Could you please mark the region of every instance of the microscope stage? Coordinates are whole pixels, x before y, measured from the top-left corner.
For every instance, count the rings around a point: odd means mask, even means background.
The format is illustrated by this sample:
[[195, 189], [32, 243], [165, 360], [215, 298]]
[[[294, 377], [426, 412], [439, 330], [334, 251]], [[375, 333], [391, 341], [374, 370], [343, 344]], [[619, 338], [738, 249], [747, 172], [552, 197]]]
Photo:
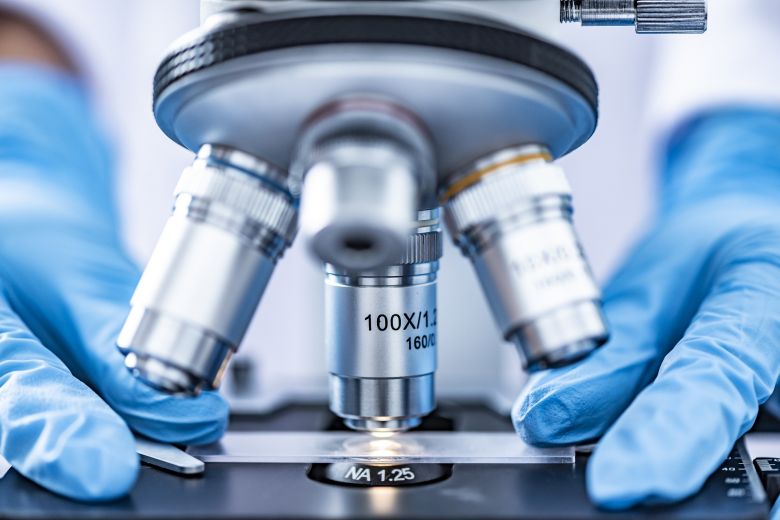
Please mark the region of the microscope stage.
[[[591, 505], [585, 492], [586, 455], [578, 454], [574, 463], [462, 463], [446, 464], [418, 463], [381, 465], [371, 462], [351, 463], [353, 470], [339, 464], [208, 462], [201, 477], [186, 477], [148, 466], [142, 467], [139, 481], [129, 497], [106, 504], [76, 503], [49, 493], [11, 471], [0, 483], [0, 517], [33, 519], [69, 516], [109, 519], [122, 518], [367, 518], [592, 519], [616, 517]], [[699, 494], [679, 505], [638, 509], [619, 514], [619, 518], [758, 519], [768, 518], [769, 507], [752, 466], [740, 442], [731, 458], [714, 474]], [[331, 431], [326, 437], [339, 440], [348, 435], [323, 405], [292, 405], [265, 415], [233, 417], [230, 435], [281, 440], [288, 431], [291, 445], [298, 439], [311, 439], [324, 430]], [[448, 424], [454, 427], [453, 438], [505, 439], [512, 432], [509, 420], [478, 403], [441, 404], [439, 414], [411, 436], [440, 438]], [[409, 473], [420, 480], [409, 485]], [[326, 472], [334, 466], [337, 472]]]

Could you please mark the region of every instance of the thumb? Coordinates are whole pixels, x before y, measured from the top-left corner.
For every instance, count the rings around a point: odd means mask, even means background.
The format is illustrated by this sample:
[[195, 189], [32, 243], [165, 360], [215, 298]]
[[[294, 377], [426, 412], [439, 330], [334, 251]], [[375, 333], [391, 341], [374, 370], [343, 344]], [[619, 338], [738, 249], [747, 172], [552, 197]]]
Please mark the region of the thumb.
[[[129, 310], [129, 302], [138, 278], [138, 270], [115, 242], [94, 237], [90, 239], [80, 238], [75, 229], [63, 231], [47, 224], [29, 235], [19, 234], [14, 237], [14, 243], [27, 253], [24, 259], [10, 258], [2, 265], [9, 279], [20, 280], [9, 293], [13, 305], [35, 333], [82, 379], [90, 383], [110, 406], [125, 419], [132, 429], [157, 440], [187, 444], [201, 444], [217, 440], [225, 431], [229, 412], [227, 404], [217, 393], [207, 392], [194, 399], [171, 396], [155, 390], [134, 378], [124, 366], [124, 358], [116, 347], [116, 339]], [[49, 261], [52, 251], [57, 251], [57, 262]], [[35, 284], [22, 283], [32, 279], [38, 280]], [[39, 254], [28, 254], [37, 250]]]
[[[601, 436], [629, 405], [634, 398], [653, 378], [663, 357], [682, 334], [704, 292], [699, 270], [716, 240], [712, 233], [692, 232], [698, 222], [694, 219], [684, 219], [684, 225], [673, 227], [660, 227], [649, 234], [604, 291], [604, 306], [611, 330], [610, 342], [584, 360], [572, 366], [549, 371], [515, 405], [513, 416], [516, 429], [526, 441], [539, 445], [564, 445], [586, 442]], [[669, 255], [670, 246], [681, 241], [694, 242], [683, 254]]]
[[135, 481], [138, 471], [138, 460], [133, 436], [121, 419], [86, 386], [71, 375], [64, 365], [27, 330], [0, 295], [0, 452], [20, 473], [46, 488], [71, 498], [82, 500], [103, 500], [117, 498], [127, 493]]
[[776, 347], [780, 334], [780, 231], [756, 229], [743, 234], [725, 248], [716, 263], [713, 287], [683, 338], [666, 358], [655, 382], [642, 392], [601, 441], [588, 465], [588, 490], [594, 501], [605, 507], [624, 508], [649, 499], [665, 501], [679, 500], [695, 492], [728, 454], [736, 440], [748, 430], [755, 420], [759, 405], [771, 395], [780, 374], [780, 350]]

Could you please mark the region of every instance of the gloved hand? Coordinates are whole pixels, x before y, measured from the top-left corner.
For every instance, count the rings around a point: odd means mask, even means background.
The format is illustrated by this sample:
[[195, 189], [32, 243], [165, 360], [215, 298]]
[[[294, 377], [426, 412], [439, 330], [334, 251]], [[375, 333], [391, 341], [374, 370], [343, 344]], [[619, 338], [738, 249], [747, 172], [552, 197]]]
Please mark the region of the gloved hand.
[[733, 108], [710, 112], [690, 121], [676, 133], [670, 145], [662, 179], [662, 205], [658, 221], [605, 290], [605, 307], [613, 334], [608, 344], [578, 365], [548, 372], [516, 405], [512, 415], [518, 432], [529, 442], [539, 445], [568, 445], [602, 437], [587, 466], [587, 485], [590, 498], [601, 507], [621, 509], [643, 502], [677, 501], [697, 491], [728, 454], [736, 440], [753, 425], [759, 405], [770, 397], [780, 376], [780, 112]]
[[0, 452], [20, 473], [56, 493], [83, 500], [111, 499], [127, 493], [136, 478], [139, 463], [130, 429], [160, 441], [193, 444], [212, 442], [221, 436], [227, 424], [227, 405], [216, 393], [206, 393], [195, 399], [180, 399], [160, 394], [132, 378], [114, 344], [140, 272], [121, 248], [118, 219], [113, 203], [114, 191], [111, 160], [92, 117], [84, 91], [73, 77], [30, 65], [4, 65], [0, 65]]

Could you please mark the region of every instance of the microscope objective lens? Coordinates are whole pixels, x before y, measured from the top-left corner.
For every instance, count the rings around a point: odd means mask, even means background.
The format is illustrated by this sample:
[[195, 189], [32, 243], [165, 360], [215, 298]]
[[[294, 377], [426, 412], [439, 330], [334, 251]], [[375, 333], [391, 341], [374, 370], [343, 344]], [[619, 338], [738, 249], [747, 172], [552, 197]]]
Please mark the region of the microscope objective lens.
[[457, 245], [472, 262], [494, 315], [506, 339], [516, 344], [526, 369], [534, 371], [570, 364], [582, 358], [606, 341], [608, 333], [601, 307], [601, 296], [572, 224], [572, 201], [571, 190], [562, 169], [552, 164], [552, 156], [544, 146], [529, 145], [503, 150], [478, 161], [452, 178], [440, 197], [445, 207], [445, 222]]
[[443, 248], [437, 209], [418, 212], [418, 225], [409, 236], [406, 253], [393, 265], [366, 272], [351, 273], [330, 265], [326, 265], [326, 344], [330, 373], [330, 403], [332, 411], [342, 418], [349, 428], [381, 436], [414, 428], [435, 408], [434, 377], [437, 361], [436, 304], [436, 277]]
[[234, 149], [207, 145], [201, 149], [193, 165], [185, 170], [176, 189], [174, 208], [131, 302], [132, 308], [116, 343], [126, 356], [125, 364], [132, 372], [151, 386], [174, 394], [191, 395], [218, 387], [230, 358], [242, 339], [278, 260], [292, 241], [297, 229], [297, 202], [285, 188], [288, 174], [254, 157]]

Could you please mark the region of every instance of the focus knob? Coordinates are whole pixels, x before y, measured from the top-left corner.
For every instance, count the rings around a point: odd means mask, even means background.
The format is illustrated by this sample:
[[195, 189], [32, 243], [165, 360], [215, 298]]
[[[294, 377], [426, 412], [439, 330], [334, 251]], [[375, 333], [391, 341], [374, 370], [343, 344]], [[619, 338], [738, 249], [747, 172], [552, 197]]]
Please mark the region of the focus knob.
[[707, 0], [561, 0], [560, 18], [562, 23], [580, 23], [584, 26], [605, 26], [634, 25], [637, 33], [691, 33], [696, 34], [705, 32], [707, 28]]
[[636, 33], [691, 33], [696, 34], [705, 32], [707, 28], [707, 0], [636, 0]]

